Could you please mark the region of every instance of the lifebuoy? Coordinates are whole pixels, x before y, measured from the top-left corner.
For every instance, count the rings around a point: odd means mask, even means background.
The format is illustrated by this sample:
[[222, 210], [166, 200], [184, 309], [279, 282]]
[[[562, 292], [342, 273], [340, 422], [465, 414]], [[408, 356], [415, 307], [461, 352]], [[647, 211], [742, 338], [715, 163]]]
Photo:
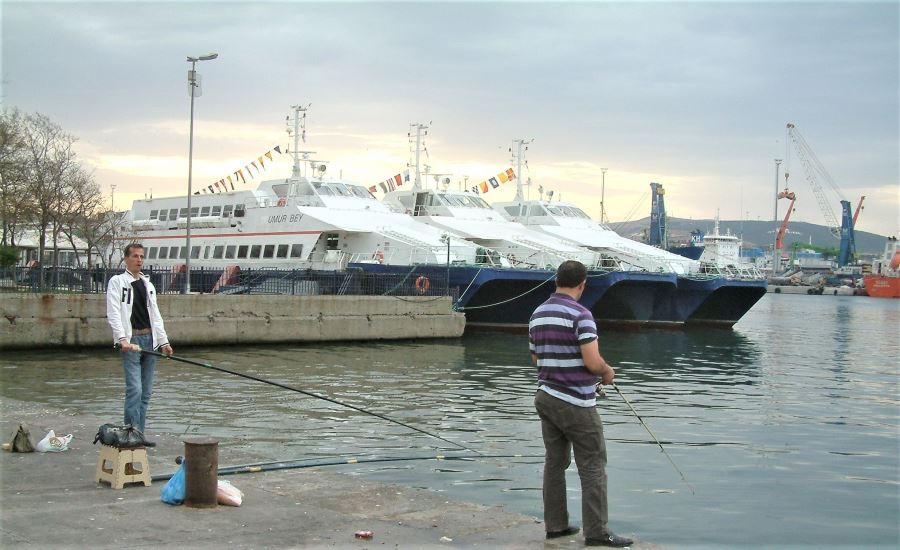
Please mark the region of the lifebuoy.
[[382, 264], [384, 263], [384, 255], [383, 251], [377, 249], [373, 255], [373, 258], [377, 263]]
[[424, 276], [419, 276], [415, 282], [415, 286], [416, 290], [420, 295], [425, 293], [429, 290], [430, 286], [430, 282], [428, 278]]

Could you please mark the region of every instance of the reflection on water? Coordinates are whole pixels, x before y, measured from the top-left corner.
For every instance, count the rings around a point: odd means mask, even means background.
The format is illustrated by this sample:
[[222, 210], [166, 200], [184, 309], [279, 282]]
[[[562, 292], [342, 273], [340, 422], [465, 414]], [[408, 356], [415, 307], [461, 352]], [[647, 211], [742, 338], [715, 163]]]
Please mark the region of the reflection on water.
[[[900, 302], [846, 297], [768, 295], [731, 331], [712, 330], [603, 332], [600, 344], [605, 356], [617, 369], [617, 383], [697, 490], [693, 497], [655, 444], [613, 390], [600, 404], [608, 441], [611, 519], [614, 530], [676, 547], [700, 540], [712, 546], [757, 545], [762, 530], [770, 544], [891, 545], [899, 543], [898, 522], [900, 399], [897, 394], [900, 317]], [[374, 462], [334, 467], [349, 474], [444, 492], [451, 496], [541, 516], [542, 443], [532, 403], [535, 381], [524, 334], [474, 333], [460, 340], [392, 343], [386, 342], [228, 348], [178, 348], [188, 357], [310, 391], [383, 414], [491, 455], [524, 455], [516, 458], [480, 458], [467, 460]], [[161, 360], [148, 424], [150, 431], [212, 435], [221, 439], [221, 463], [228, 466], [228, 448], [244, 447], [275, 460], [324, 459], [337, 456], [414, 457], [442, 452], [471, 456], [443, 442], [392, 423], [301, 394], [195, 366]], [[114, 420], [120, 419], [123, 388], [117, 355], [103, 350], [71, 352], [5, 353], [0, 361], [0, 380], [3, 395], [82, 410]], [[577, 477], [570, 471], [569, 491], [578, 497]], [[574, 501], [569, 512], [579, 521], [579, 507]]]

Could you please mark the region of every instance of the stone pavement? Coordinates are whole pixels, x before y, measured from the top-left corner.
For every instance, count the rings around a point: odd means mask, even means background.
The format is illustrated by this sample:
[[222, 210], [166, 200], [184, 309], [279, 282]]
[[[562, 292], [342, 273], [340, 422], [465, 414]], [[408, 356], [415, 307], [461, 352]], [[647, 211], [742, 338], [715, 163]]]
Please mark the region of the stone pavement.
[[[0, 547], [91, 548], [153, 547], [203, 548], [216, 547], [251, 548], [325, 548], [385, 547], [402, 548], [583, 548], [583, 536], [557, 541], [545, 541], [541, 519], [507, 512], [502, 507], [447, 500], [437, 492], [370, 482], [323, 467], [237, 475], [226, 477], [244, 493], [243, 506], [200, 509], [167, 505], [160, 500], [161, 481], [148, 487], [138, 484], [115, 490], [93, 479], [100, 448], [91, 443], [99, 425], [109, 420], [0, 397], [0, 435], [6, 443], [21, 422], [29, 429], [34, 445], [52, 428], [59, 434], [74, 434], [68, 451], [57, 453], [22, 453], [0, 452]], [[158, 448], [148, 449], [152, 475], [175, 471], [174, 457], [183, 453], [183, 443], [176, 434], [157, 437]], [[220, 449], [219, 467], [265, 460], [240, 449]], [[355, 539], [355, 531], [372, 530], [375, 536], [368, 540]], [[653, 549], [659, 547], [641, 543], [633, 548]]]

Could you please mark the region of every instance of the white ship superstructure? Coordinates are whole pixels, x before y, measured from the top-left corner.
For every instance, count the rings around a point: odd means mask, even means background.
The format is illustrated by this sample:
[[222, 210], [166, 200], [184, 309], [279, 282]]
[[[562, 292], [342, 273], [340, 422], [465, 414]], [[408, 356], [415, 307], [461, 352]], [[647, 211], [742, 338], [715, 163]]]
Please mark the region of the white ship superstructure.
[[600, 256], [596, 253], [580, 247], [573, 242], [539, 232], [505, 218], [479, 196], [466, 192], [444, 190], [413, 189], [393, 191], [385, 196], [384, 201], [409, 215], [411, 219], [420, 220], [443, 231], [449, 231], [483, 248], [479, 255], [489, 255], [488, 249], [503, 255], [498, 260], [506, 262], [512, 267], [549, 269], [554, 270], [564, 261], [570, 259], [578, 260], [591, 268], [599, 266]]
[[607, 226], [596, 222], [577, 206], [569, 203], [532, 200], [518, 200], [511, 202], [495, 203], [494, 208], [509, 220], [523, 224], [528, 227], [599, 253], [603, 258], [605, 264], [614, 264], [625, 270], [641, 270], [655, 272], [667, 272], [682, 275], [700, 272], [700, 263], [646, 244], [637, 242], [621, 236]]

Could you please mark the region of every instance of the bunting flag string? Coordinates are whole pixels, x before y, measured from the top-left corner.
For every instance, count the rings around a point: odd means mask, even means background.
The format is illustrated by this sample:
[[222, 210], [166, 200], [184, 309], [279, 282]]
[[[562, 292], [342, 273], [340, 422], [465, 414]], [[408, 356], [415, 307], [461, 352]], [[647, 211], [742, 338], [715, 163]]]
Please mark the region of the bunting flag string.
[[[516, 177], [513, 169], [510, 168], [492, 177], [485, 180], [467, 190], [477, 194], [483, 194], [493, 189], [499, 188], [502, 183], [513, 181]], [[400, 187], [405, 183], [410, 181], [410, 170], [406, 170], [397, 174], [392, 177], [368, 187], [369, 192], [375, 194], [380, 189], [382, 193], [387, 193], [395, 190]]]
[[[204, 193], [228, 192], [230, 186], [230, 191], [235, 191], [235, 183], [247, 183], [245, 172], [254, 180], [256, 175], [261, 173], [267, 169], [265, 162], [266, 158], [271, 165], [276, 160], [272, 153], [273, 150], [280, 155], [284, 154], [288, 151], [287, 147], [276, 145], [267, 151], [257, 156], [256, 160], [253, 160], [233, 172], [201, 190]], [[201, 194], [199, 191], [193, 194]], [[253, 170], [256, 169], [255, 175]]]

